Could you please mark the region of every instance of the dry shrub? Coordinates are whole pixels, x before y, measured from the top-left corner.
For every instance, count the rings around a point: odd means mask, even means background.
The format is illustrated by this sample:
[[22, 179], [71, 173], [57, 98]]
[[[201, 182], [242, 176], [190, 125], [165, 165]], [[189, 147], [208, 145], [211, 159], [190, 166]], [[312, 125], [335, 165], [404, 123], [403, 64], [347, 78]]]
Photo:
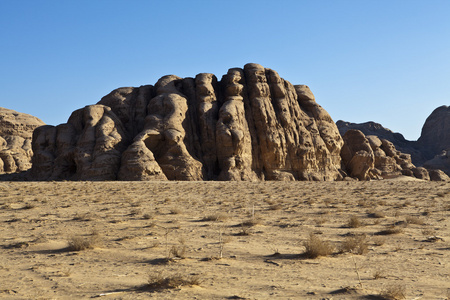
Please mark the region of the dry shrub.
[[378, 231], [378, 235], [388, 235], [399, 234], [403, 232], [404, 230], [404, 229], [398, 226], [393, 225], [386, 229], [379, 232]]
[[230, 217], [225, 213], [217, 213], [215, 214], [214, 214], [207, 216], [202, 219], [202, 221], [211, 221], [216, 222], [221, 221], [225, 221]]
[[386, 240], [385, 238], [381, 237], [376, 237], [378, 238], [374, 238], [373, 241], [376, 246], [381, 246], [385, 244]]
[[423, 225], [424, 223], [423, 219], [419, 218], [420, 217], [411, 216], [407, 216], [406, 218], [406, 222], [409, 224]]
[[381, 279], [386, 279], [387, 277], [383, 271], [382, 270], [379, 270], [375, 271], [375, 272], [373, 276], [374, 280]]
[[385, 213], [380, 211], [373, 210], [368, 212], [368, 216], [372, 218], [384, 218], [386, 217]]
[[70, 251], [80, 251], [90, 249], [92, 249], [101, 244], [101, 239], [99, 235], [95, 234], [87, 237], [76, 236], [72, 237], [68, 242], [69, 246], [68, 244], [67, 250]]
[[306, 248], [304, 254], [304, 255], [309, 258], [316, 258], [322, 256], [327, 256], [333, 253], [334, 248], [333, 247], [330, 243], [322, 240], [316, 235], [312, 233], [311, 233], [308, 240], [303, 243], [304, 247]]
[[240, 224], [241, 226], [250, 227], [258, 225], [262, 224], [261, 223], [261, 219], [259, 218], [252, 218], [250, 219], [249, 219], [245, 221]]
[[187, 286], [200, 285], [200, 280], [198, 275], [192, 275], [184, 276], [180, 274], [170, 275], [172, 276], [165, 276], [162, 272], [157, 274], [149, 274], [148, 278], [148, 282], [145, 287], [149, 289], [155, 290], [162, 289], [171, 289], [178, 288], [182, 286]]
[[357, 228], [362, 226], [362, 223], [359, 217], [355, 216], [351, 216], [347, 224], [347, 227], [352, 228]]
[[143, 214], [142, 218], [146, 220], [149, 220], [154, 218], [154, 215], [150, 213], [147, 213]]
[[404, 285], [396, 283], [388, 285], [381, 293], [381, 296], [385, 299], [393, 300], [397, 300], [406, 299], [405, 293], [406, 289]]
[[283, 205], [282, 207], [282, 204], [273, 204], [271, 205], [270, 205], [268, 209], [271, 210], [278, 210], [282, 209]]
[[356, 236], [349, 236], [343, 241], [341, 245], [340, 252], [347, 252], [356, 254], [361, 255], [366, 254], [368, 250], [368, 246], [365, 235], [360, 235]]
[[321, 217], [314, 220], [314, 221], [316, 225], [317, 226], [319, 227], [323, 225], [327, 220], [325, 217]]
[[93, 219], [93, 215], [91, 213], [87, 212], [85, 213], [76, 213], [74, 217], [73, 216], [73, 220], [80, 221], [91, 221]]
[[181, 214], [183, 211], [179, 208], [173, 208], [170, 210], [170, 214]]

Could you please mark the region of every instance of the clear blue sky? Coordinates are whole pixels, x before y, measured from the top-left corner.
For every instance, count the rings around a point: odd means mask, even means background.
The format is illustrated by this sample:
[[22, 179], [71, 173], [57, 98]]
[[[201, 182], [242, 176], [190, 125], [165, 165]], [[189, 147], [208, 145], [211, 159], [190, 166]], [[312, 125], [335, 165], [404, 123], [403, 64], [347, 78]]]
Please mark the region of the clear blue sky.
[[0, 106], [35, 115], [48, 124], [55, 125], [66, 122], [72, 111], [97, 102], [112, 90], [119, 87], [153, 84], [163, 75], [174, 74], [183, 77], [192, 77], [201, 72], [215, 73], [219, 78], [231, 67], [242, 67], [250, 61], [275, 70], [284, 78], [292, 83], [309, 85], [316, 97], [317, 102], [327, 110], [335, 121], [341, 119], [353, 122], [376, 121], [410, 139], [417, 139], [425, 119], [437, 106], [450, 105], [450, 0], [270, 0], [173, 1], [101, 0], [0, 0], [0, 85], [1, 89]]

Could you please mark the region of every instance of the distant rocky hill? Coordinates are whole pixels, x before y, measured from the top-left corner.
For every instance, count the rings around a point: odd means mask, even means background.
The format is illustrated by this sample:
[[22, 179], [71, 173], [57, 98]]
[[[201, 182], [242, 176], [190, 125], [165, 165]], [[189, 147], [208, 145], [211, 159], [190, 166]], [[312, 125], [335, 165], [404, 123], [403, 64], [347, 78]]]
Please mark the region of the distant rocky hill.
[[9, 173], [13, 173], [25, 171], [31, 168], [31, 158], [33, 154], [31, 143], [33, 131], [36, 128], [46, 124], [39, 119], [33, 116], [8, 109], [0, 107], [0, 174]]
[[213, 74], [203, 73], [193, 78], [182, 78], [172, 75], [162, 77], [156, 84], [138, 87], [120, 88], [112, 92], [96, 104], [74, 111], [65, 125], [40, 127], [34, 132], [33, 141], [34, 157], [31, 178], [41, 180], [223, 180], [336, 180], [342, 178], [340, 153], [343, 141], [334, 122], [328, 113], [316, 103], [312, 93], [306, 85], [293, 85], [279, 76], [275, 71], [256, 64], [246, 64], [243, 69], [233, 68], [219, 81]]

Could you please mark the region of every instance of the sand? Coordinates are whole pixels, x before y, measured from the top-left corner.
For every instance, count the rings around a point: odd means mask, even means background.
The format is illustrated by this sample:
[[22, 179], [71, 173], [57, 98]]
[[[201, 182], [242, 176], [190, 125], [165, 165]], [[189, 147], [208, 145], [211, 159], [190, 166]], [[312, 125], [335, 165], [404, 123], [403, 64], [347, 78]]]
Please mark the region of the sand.
[[[0, 182], [0, 248], [0, 299], [85, 299], [97, 297], [107, 299], [387, 299], [447, 299], [450, 295], [450, 183], [400, 179], [364, 182], [50, 182]], [[305, 253], [305, 245], [312, 237], [330, 247], [329, 255], [311, 258]]]

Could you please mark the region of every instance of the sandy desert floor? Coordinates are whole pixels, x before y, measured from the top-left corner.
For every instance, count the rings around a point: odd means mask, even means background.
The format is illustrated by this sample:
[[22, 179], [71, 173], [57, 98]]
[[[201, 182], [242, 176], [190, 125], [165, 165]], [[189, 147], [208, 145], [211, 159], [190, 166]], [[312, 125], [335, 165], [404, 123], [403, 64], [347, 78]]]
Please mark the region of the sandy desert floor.
[[[398, 179], [366, 182], [74, 182], [0, 182], [0, 299], [84, 299], [97, 297], [107, 299], [410, 299], [447, 299], [450, 295], [450, 183]], [[322, 251], [325, 256], [313, 257], [316, 250]]]

